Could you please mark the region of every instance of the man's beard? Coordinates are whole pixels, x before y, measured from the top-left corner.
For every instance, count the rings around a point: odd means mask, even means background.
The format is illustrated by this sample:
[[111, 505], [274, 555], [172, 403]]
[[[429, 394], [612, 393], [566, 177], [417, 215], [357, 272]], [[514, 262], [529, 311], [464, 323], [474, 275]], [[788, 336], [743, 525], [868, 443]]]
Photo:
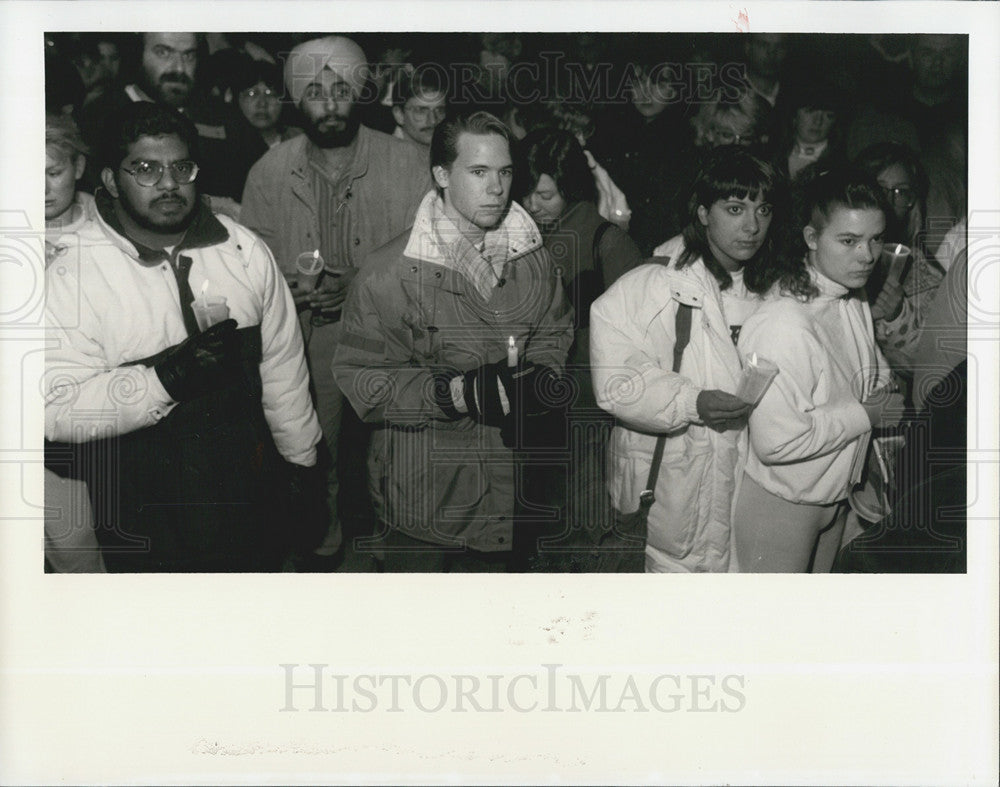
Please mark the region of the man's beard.
[[161, 102], [176, 107], [183, 106], [193, 91], [194, 84], [192, 79], [186, 74], [182, 72], [164, 72], [155, 83], [150, 84], [148, 77], [144, 77], [147, 91]]
[[[124, 190], [120, 189], [117, 200], [120, 207], [137, 226], [147, 231], [164, 235], [173, 235], [186, 230], [194, 219], [197, 204], [200, 197], [196, 194], [185, 213], [172, 221], [168, 220], [156, 221], [139, 211], [135, 204], [131, 202]], [[177, 195], [165, 195], [155, 200], [172, 199], [186, 201], [184, 197]]]
[[304, 130], [307, 136], [317, 147], [326, 149], [344, 147], [350, 145], [356, 137], [360, 123], [360, 115], [353, 107], [347, 118], [343, 120], [344, 124], [344, 129], [334, 129], [321, 130], [317, 127], [322, 123], [330, 119], [330, 116], [325, 116], [317, 120], [305, 116]]

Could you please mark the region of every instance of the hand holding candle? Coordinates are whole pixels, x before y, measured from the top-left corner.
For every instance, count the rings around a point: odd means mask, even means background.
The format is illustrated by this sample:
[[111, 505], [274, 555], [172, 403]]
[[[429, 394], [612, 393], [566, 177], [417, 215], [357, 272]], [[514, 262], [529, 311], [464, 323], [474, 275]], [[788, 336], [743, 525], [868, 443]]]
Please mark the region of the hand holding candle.
[[300, 292], [312, 292], [315, 288], [324, 268], [324, 261], [318, 249], [311, 252], [305, 252], [299, 255], [296, 260], [296, 267], [298, 287]]
[[229, 319], [229, 311], [226, 298], [221, 296], [211, 296], [207, 294], [209, 282], [205, 280], [201, 288], [199, 295], [191, 304], [199, 329], [204, 332], [214, 325]]
[[882, 255], [886, 257], [888, 261], [888, 269], [887, 278], [901, 284], [905, 279], [909, 271], [911, 260], [911, 249], [905, 245], [897, 243], [892, 245], [887, 245], [883, 247]]

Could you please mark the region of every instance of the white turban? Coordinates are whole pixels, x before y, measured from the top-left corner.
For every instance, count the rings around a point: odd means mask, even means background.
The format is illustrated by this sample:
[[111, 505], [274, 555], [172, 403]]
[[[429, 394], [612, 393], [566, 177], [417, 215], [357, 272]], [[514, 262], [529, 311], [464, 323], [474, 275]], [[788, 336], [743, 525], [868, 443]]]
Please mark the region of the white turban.
[[324, 68], [328, 68], [350, 85], [355, 95], [359, 95], [369, 75], [367, 59], [362, 49], [351, 39], [341, 36], [329, 36], [307, 41], [295, 47], [289, 54], [285, 63], [284, 77], [286, 86], [294, 103], [298, 105], [307, 86], [314, 82]]

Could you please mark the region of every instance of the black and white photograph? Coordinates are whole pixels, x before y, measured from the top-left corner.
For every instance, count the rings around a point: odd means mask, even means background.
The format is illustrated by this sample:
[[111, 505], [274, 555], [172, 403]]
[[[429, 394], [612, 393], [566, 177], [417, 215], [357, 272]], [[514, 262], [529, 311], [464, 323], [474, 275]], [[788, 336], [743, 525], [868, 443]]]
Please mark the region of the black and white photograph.
[[481, 3], [251, 4], [79, 3], [9, 4], [2, 139], [5, 180], [0, 336], [4, 365], [2, 483], [5, 643], [0, 650], [0, 748], [4, 783], [524, 783], [970, 783], [997, 773], [997, 505], [998, 189], [997, 5], [981, 3], [570, 3]]

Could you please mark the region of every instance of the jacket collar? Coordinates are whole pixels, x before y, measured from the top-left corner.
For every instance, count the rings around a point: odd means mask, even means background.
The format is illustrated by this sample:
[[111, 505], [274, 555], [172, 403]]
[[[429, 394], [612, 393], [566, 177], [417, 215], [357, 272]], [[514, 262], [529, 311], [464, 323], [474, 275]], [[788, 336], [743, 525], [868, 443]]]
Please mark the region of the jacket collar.
[[414, 260], [441, 265], [459, 273], [469, 280], [484, 298], [488, 299], [505, 265], [542, 247], [541, 233], [528, 213], [517, 202], [512, 202], [502, 223], [497, 228], [486, 233], [480, 249], [472, 244], [449, 217], [445, 215], [443, 199], [432, 189], [423, 199], [416, 214], [413, 227], [403, 254]]
[[[154, 249], [140, 243], [128, 236], [115, 211], [113, 201], [106, 189], [100, 187], [95, 195], [96, 213], [97, 219], [105, 232], [117, 245], [143, 265], [152, 266], [171, 258], [164, 249]], [[195, 215], [182, 240], [175, 248], [173, 256], [183, 250], [208, 247], [225, 242], [229, 237], [229, 232], [213, 214], [205, 202], [199, 199], [195, 209]]]
[[[362, 124], [358, 127], [358, 131], [354, 141], [354, 153], [344, 175], [352, 181], [365, 175], [368, 169], [371, 151], [371, 131]], [[301, 134], [290, 141], [298, 146], [291, 157], [291, 173], [296, 176], [308, 181], [310, 150], [316, 148], [306, 134]]]
[[814, 266], [806, 262], [807, 266], [812, 282], [816, 287], [819, 292], [819, 300], [831, 301], [846, 298], [852, 291], [842, 285], [837, 283], [823, 274]]

